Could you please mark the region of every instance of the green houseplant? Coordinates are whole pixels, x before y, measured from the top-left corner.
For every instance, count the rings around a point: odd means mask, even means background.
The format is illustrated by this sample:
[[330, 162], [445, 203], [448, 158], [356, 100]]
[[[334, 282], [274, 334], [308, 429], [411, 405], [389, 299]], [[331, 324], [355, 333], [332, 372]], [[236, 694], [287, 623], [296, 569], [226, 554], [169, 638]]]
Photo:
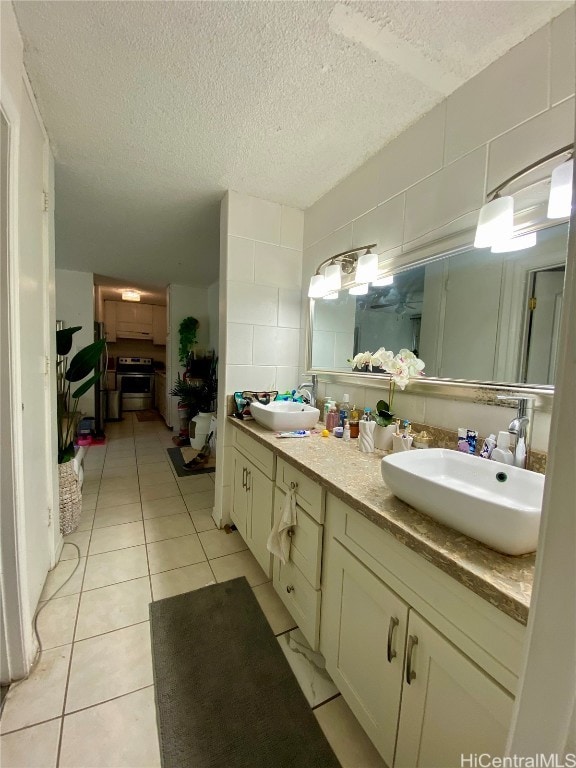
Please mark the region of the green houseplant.
[[179, 344], [179, 362], [183, 367], [187, 367], [188, 358], [193, 348], [197, 343], [197, 331], [199, 326], [199, 322], [195, 318], [190, 316], [183, 319], [180, 324], [179, 329], [179, 335], [180, 339]]
[[[105, 348], [105, 340], [98, 340], [80, 350], [68, 362], [68, 355], [72, 347], [73, 336], [82, 327], [74, 327], [56, 331], [57, 367], [57, 417], [60, 508], [60, 530], [65, 535], [74, 531], [78, 527], [81, 510], [81, 492], [72, 460], [75, 454], [74, 447], [74, 436], [77, 419], [79, 398], [91, 389], [100, 377], [101, 373], [95, 373], [98, 362]], [[83, 382], [73, 390], [72, 387], [79, 382]]]

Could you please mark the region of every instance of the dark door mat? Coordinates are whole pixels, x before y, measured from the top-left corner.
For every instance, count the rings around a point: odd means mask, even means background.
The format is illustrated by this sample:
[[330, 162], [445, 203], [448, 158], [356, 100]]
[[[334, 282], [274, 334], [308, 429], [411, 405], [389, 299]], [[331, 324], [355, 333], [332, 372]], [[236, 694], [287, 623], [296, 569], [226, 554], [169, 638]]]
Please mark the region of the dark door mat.
[[162, 421], [161, 415], [157, 411], [150, 409], [140, 411], [135, 411], [136, 417], [139, 422], [156, 421]]
[[243, 577], [151, 603], [150, 610], [153, 662], [162, 768], [339, 768], [339, 763], [318, 724], [246, 579]]
[[188, 477], [200, 474], [215, 472], [215, 457], [210, 457], [207, 463], [198, 469], [188, 470], [184, 467], [184, 460], [180, 448], [176, 447], [174, 448], [167, 448], [167, 451], [176, 472], [179, 477]]

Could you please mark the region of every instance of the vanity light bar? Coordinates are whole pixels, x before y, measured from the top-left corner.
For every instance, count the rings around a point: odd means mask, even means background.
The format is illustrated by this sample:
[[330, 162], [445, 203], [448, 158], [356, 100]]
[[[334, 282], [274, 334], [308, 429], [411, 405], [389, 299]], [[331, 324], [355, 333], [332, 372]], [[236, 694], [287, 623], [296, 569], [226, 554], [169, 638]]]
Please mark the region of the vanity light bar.
[[308, 293], [309, 298], [321, 298], [332, 292], [338, 291], [341, 287], [341, 274], [351, 275], [355, 270], [359, 262], [358, 252], [365, 251], [364, 255], [372, 258], [363, 262], [364, 263], [376, 261], [376, 269], [374, 274], [376, 278], [378, 255], [370, 253], [371, 249], [376, 247], [376, 244], [368, 244], [339, 253], [323, 261], [318, 267], [315, 274], [311, 278]]
[[532, 163], [508, 178], [487, 194], [488, 202], [481, 208], [474, 244], [478, 249], [497, 245], [502, 241], [511, 240], [513, 236], [513, 197], [509, 195], [501, 198], [501, 193], [506, 187], [547, 163], [564, 154], [569, 154], [568, 159], [552, 171], [551, 180], [551, 187], [548, 210], [548, 218], [565, 218], [570, 216], [572, 199], [572, 186], [574, 143], [561, 148]]

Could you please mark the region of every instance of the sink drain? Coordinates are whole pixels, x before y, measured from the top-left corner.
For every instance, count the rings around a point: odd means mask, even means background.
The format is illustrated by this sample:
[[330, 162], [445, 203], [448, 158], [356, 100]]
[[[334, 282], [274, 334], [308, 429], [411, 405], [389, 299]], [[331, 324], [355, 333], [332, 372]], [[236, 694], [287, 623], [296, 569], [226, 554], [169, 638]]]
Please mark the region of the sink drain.
[[505, 482], [508, 478], [508, 475], [504, 472], [498, 472], [496, 475], [496, 480], [501, 483]]

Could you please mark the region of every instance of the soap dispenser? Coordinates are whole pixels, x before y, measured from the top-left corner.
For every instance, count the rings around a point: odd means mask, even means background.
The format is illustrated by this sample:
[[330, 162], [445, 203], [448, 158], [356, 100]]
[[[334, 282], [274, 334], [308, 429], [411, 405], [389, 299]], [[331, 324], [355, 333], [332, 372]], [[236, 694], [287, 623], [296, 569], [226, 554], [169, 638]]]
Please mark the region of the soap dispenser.
[[514, 465], [514, 456], [509, 447], [510, 445], [510, 434], [506, 431], [500, 431], [498, 434], [497, 445], [492, 451], [490, 459], [509, 465]]

